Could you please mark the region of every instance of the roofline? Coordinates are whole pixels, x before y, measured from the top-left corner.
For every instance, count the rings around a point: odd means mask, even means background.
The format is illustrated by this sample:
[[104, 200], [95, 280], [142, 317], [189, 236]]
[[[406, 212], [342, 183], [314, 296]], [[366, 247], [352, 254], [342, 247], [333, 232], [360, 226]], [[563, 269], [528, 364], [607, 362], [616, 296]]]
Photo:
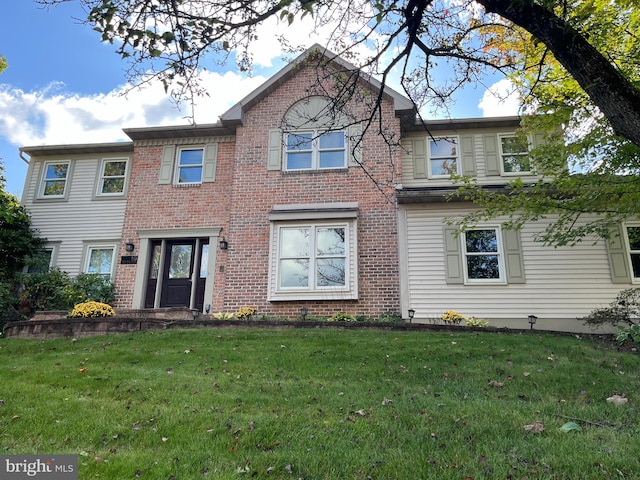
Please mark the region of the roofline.
[[188, 138], [208, 136], [226, 136], [235, 134], [235, 127], [231, 128], [220, 123], [213, 124], [164, 126], [131, 128], [126, 128], [122, 131], [133, 140], [150, 140], [176, 138]]
[[113, 142], [111, 143], [73, 144], [48, 145], [30, 146], [24, 146], [19, 148], [20, 154], [25, 153], [31, 156], [44, 155], [67, 155], [93, 153], [129, 153], [133, 152], [133, 142]]
[[414, 125], [407, 128], [408, 131], [434, 131], [459, 130], [481, 128], [517, 128], [521, 126], [522, 117], [518, 116], [504, 116], [502, 117], [483, 117], [467, 118], [445, 119], [423, 120], [424, 121], [417, 120]]
[[[466, 196], [457, 194], [458, 186], [443, 186], [439, 187], [407, 187], [396, 189], [396, 197], [399, 204], [420, 204], [443, 203], [448, 203], [469, 202]], [[513, 191], [504, 184], [497, 185], [481, 185], [481, 188], [492, 193], [505, 194]]]
[[347, 70], [360, 72], [361, 79], [370, 84], [377, 90], [383, 90], [383, 93], [393, 100], [395, 112], [397, 116], [408, 115], [415, 115], [415, 105], [407, 98], [388, 86], [383, 84], [372, 76], [364, 72], [354, 65], [348, 62], [321, 45], [316, 43], [275, 74], [220, 116], [221, 122], [225, 125], [237, 125], [242, 124], [244, 112], [252, 107], [271, 93], [288, 79], [293, 70], [303, 63], [312, 53], [319, 52], [328, 60]]

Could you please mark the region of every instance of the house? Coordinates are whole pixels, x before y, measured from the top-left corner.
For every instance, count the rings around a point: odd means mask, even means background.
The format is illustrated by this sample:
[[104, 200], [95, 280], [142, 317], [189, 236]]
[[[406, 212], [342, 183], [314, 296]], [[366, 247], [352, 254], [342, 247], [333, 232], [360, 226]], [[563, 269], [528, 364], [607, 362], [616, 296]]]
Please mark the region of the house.
[[498, 220], [459, 233], [443, 219], [473, 210], [469, 202], [445, 200], [453, 187], [450, 173], [474, 176], [482, 185], [503, 185], [516, 175], [529, 182], [538, 179], [528, 171], [527, 149], [516, 142], [514, 133], [521, 119], [514, 117], [417, 122], [412, 102], [315, 45], [224, 114], [216, 124], [123, 129], [132, 141], [107, 144], [22, 147], [21, 156], [29, 155], [29, 167], [22, 202], [31, 211], [34, 226], [47, 238], [52, 265], [70, 273], [96, 272], [114, 279], [118, 309], [187, 307], [206, 313], [235, 311], [243, 306], [257, 306], [259, 314], [296, 319], [304, 306], [311, 316], [326, 316], [340, 312], [372, 318], [396, 312], [407, 318], [408, 309], [415, 310], [414, 322], [431, 322], [447, 310], [488, 319], [492, 325], [526, 328], [528, 315], [538, 316], [537, 328], [577, 331], [583, 327], [575, 319], [606, 303], [640, 277], [635, 247], [631, 250], [627, 233], [640, 226], [623, 226], [613, 241], [553, 249], [533, 241], [542, 225], [528, 225], [520, 231], [506, 231]]

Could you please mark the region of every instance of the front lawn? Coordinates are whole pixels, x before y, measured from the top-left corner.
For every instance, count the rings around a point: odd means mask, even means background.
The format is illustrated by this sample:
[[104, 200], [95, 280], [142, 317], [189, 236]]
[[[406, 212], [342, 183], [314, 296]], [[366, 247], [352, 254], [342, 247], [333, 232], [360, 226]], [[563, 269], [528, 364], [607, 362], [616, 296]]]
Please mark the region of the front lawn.
[[[615, 351], [610, 345], [571, 336], [463, 332], [401, 332], [369, 330], [220, 328], [216, 329], [155, 331], [72, 340], [0, 340], [0, 446], [4, 455], [36, 453], [79, 454], [79, 478], [130, 479], [461, 479], [575, 479], [634, 478], [640, 470], [640, 361], [638, 355]], [[623, 398], [619, 405], [607, 399], [616, 395]]]

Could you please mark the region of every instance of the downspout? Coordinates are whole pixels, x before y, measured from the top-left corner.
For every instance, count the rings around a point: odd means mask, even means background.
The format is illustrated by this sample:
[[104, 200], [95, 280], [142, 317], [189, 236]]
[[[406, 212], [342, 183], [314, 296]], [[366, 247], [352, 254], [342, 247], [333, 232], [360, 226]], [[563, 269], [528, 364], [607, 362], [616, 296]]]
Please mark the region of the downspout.
[[[25, 152], [21, 146], [19, 149], [19, 157], [28, 165], [27, 176], [27, 180], [30, 176], [31, 168], [32, 168], [30, 163], [31, 157], [27, 158], [24, 156]], [[23, 204], [24, 204], [26, 188], [25, 188], [24, 187], [22, 193], [20, 201], [22, 205]], [[25, 187], [27, 186], [26, 185], [27, 181], [25, 179]]]
[[24, 157], [24, 152], [23, 148], [19, 148], [19, 156], [28, 166], [30, 163], [30, 158], [28, 159]]

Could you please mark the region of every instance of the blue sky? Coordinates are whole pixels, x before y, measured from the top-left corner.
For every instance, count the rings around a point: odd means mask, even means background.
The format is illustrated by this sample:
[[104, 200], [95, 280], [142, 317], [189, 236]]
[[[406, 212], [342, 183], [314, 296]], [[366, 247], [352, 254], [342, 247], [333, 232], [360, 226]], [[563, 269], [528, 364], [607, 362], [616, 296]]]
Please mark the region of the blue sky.
[[[28, 165], [19, 157], [19, 147], [23, 146], [122, 141], [128, 140], [122, 128], [186, 124], [189, 111], [186, 105], [177, 109], [159, 84], [122, 95], [128, 88], [124, 72], [126, 65], [115, 52], [114, 46], [100, 42], [98, 33], [78, 21], [85, 15], [75, 1], [47, 10], [39, 6], [32, 0], [14, 0], [4, 5], [0, 17], [0, 54], [6, 56], [9, 67], [0, 76], [0, 156], [6, 168], [7, 192], [21, 196]], [[283, 66], [282, 55], [273, 32], [282, 32], [282, 27], [273, 23], [264, 26], [254, 49], [254, 57], [259, 60], [251, 77], [237, 72], [234, 64], [213, 68], [203, 75], [203, 81], [211, 95], [198, 100], [195, 111], [196, 123], [213, 123], [225, 111]], [[476, 117], [516, 114], [516, 105], [503, 105], [482, 86], [468, 88], [459, 98], [450, 115], [458, 117]], [[310, 46], [314, 43], [325, 43], [321, 37], [309, 36], [309, 26], [294, 22], [294, 27], [286, 29], [289, 42]]]

